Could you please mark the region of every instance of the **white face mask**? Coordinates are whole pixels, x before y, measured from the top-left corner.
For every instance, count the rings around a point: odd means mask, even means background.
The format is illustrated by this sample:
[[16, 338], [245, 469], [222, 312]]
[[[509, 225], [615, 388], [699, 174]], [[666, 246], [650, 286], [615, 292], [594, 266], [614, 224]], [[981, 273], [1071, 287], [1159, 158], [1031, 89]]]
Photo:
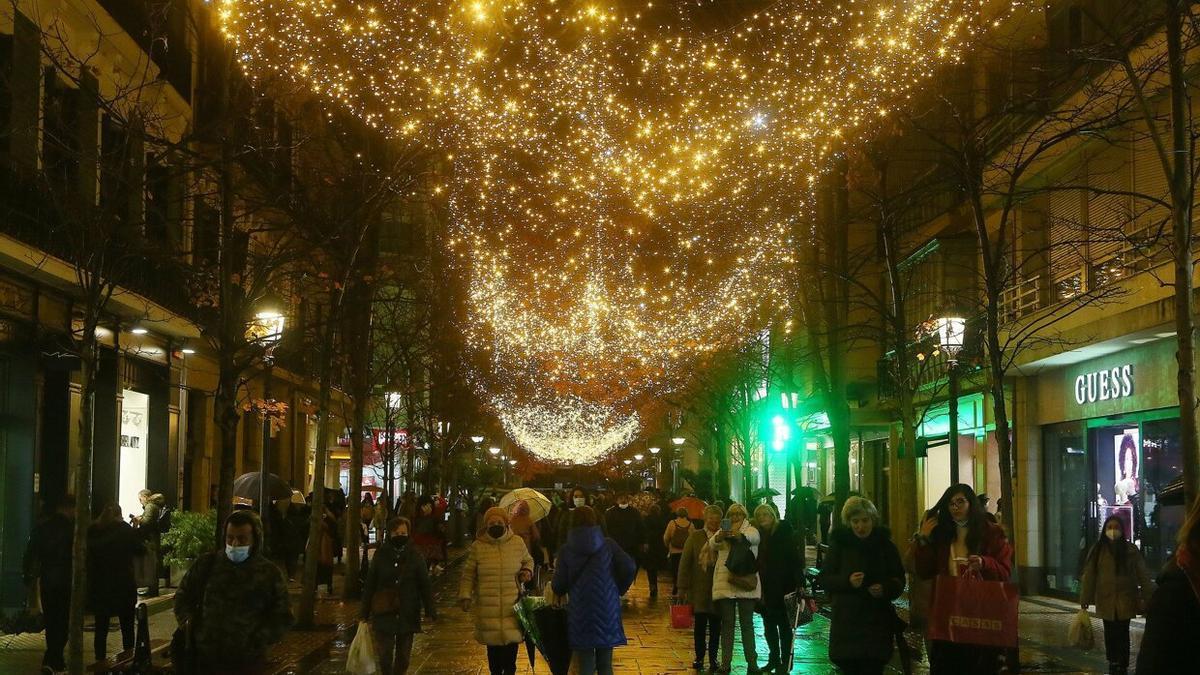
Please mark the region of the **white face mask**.
[[1112, 541], [1118, 540], [1121, 536], [1121, 530], [1114, 528], [1109, 528], [1105, 530], [1105, 535]]
[[573, 502], [576, 507], [581, 507], [586, 505], [586, 498], [582, 497], [573, 497]]

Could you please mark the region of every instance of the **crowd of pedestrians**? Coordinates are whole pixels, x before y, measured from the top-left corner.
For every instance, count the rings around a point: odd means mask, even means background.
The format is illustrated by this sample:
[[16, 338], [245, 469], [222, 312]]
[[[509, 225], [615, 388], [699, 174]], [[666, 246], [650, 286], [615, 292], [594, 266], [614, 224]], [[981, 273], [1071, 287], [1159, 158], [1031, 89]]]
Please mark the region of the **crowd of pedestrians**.
[[[750, 673], [791, 672], [796, 601], [819, 588], [830, 609], [829, 658], [843, 673], [882, 673], [909, 629], [927, 630], [933, 589], [956, 578], [1010, 582], [1014, 555], [1004, 530], [969, 485], [950, 486], [909, 536], [895, 538], [872, 501], [854, 494], [822, 525], [821, 502], [799, 492], [790, 503], [799, 511], [782, 520], [773, 503], [703, 505], [702, 513], [676, 507], [657, 491], [592, 495], [582, 486], [554, 495], [534, 513], [528, 500], [486, 495], [464, 521], [475, 526], [459, 579], [458, 603], [473, 616], [475, 640], [483, 646], [492, 675], [514, 675], [524, 632], [514, 607], [522, 595], [544, 593], [551, 604], [565, 609], [566, 639], [582, 675], [613, 673], [614, 649], [627, 643], [621, 613], [639, 570], [646, 569], [650, 600], [658, 597], [660, 571], [671, 575], [671, 602], [691, 609], [695, 670], [729, 673], [738, 641]], [[195, 672], [252, 672], [293, 622], [286, 585], [304, 543], [291, 540], [311, 507], [311, 498], [277, 503], [267, 529], [250, 509], [235, 510], [223, 524], [224, 548], [201, 556], [180, 582], [173, 606], [179, 627], [171, 651]], [[369, 623], [383, 675], [404, 675], [412, 661], [413, 637], [422, 630], [422, 609], [429, 620], [437, 620], [431, 581], [448, 559], [447, 503], [441, 496], [405, 494], [394, 504], [384, 495], [361, 498], [361, 542], [343, 542], [347, 495], [331, 489], [323, 504], [318, 579], [332, 590], [332, 570], [348, 544], [364, 547], [362, 618]], [[1200, 632], [1200, 510], [1197, 506], [1180, 529], [1176, 552], [1155, 580], [1120, 517], [1109, 517], [1083, 564], [1079, 605], [1102, 619], [1109, 673], [1125, 675], [1131, 666], [1130, 620], [1145, 614], [1146, 627], [1136, 665], [1140, 675], [1183, 672], [1193, 664], [1187, 646]], [[124, 519], [119, 505], [107, 504], [87, 529], [89, 578], [88, 611], [95, 616], [94, 657], [103, 661], [112, 618], [117, 620], [125, 650], [134, 645], [134, 609], [139, 595], [155, 595], [161, 573], [161, 536], [170, 519], [160, 495], [142, 491], [142, 514]], [[34, 528], [25, 556], [26, 579], [37, 584], [46, 630], [45, 668], [63, 671], [70, 593], [75, 505], [68, 496]], [[931, 635], [925, 644], [931, 673], [999, 673], [1013, 652]], [[806, 546], [814, 540], [825, 550], [813, 588], [806, 588]], [[899, 618], [893, 603], [907, 591], [912, 609], [910, 626]], [[760, 614], [768, 655], [760, 667], [754, 620]], [[274, 546], [264, 536], [273, 529]]]

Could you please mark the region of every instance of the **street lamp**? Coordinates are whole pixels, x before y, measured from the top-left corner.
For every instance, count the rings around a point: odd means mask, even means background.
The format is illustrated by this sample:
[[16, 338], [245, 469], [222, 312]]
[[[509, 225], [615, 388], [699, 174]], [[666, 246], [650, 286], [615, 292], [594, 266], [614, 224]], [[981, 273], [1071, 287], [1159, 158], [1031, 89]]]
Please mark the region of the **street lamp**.
[[963, 347], [965, 331], [965, 318], [951, 316], [937, 319], [936, 327], [940, 348], [947, 354], [948, 364], [948, 408], [949, 426], [948, 435], [950, 459], [950, 480], [952, 485], [960, 483], [958, 443], [958, 406], [959, 390], [958, 357]]
[[661, 448], [659, 447], [651, 447], [650, 449], [649, 447], [649, 452], [653, 455], [657, 455], [661, 452]]
[[627, 458], [623, 460], [623, 463], [627, 466], [631, 464], [632, 462], [632, 460]]
[[643, 460], [645, 456], [641, 453], [636, 453], [634, 456], [634, 460], [639, 462]]
[[509, 459], [508, 462], [510, 466], [515, 466], [518, 462], [518, 460], [514, 459]]
[[677, 447], [682, 446], [685, 442], [686, 439], [682, 437], [675, 437], [671, 439], [673, 444]]
[[263, 347], [264, 378], [263, 393], [263, 408], [261, 412], [263, 418], [262, 437], [262, 445], [260, 455], [260, 476], [259, 511], [265, 528], [268, 521], [267, 512], [268, 477], [270, 454], [271, 419], [273, 410], [271, 388], [275, 348], [281, 340], [286, 321], [284, 316], [277, 303], [273, 299], [263, 300], [253, 320], [247, 326], [246, 333], [247, 341], [260, 343]]
[[472, 442], [478, 445], [478, 444], [482, 443], [485, 439], [483, 436], [479, 436], [477, 435], [471, 437]]
[[494, 457], [500, 454], [501, 450], [499, 447], [497, 447], [493, 446], [488, 449], [488, 452]]

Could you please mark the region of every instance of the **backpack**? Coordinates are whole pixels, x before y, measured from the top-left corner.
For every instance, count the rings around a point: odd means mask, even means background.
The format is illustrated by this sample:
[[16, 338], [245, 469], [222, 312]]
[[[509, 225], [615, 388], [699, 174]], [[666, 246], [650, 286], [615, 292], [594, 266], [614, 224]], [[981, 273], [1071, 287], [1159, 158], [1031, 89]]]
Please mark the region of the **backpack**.
[[681, 527], [676, 523], [673, 522], [674, 528], [671, 538], [670, 543], [671, 548], [677, 549], [681, 549], [685, 546], [686, 542], [692, 531], [692, 526], [690, 522], [686, 527]]
[[173, 510], [173, 508], [169, 506], [165, 506], [161, 508], [157, 523], [158, 533], [166, 533], [171, 527], [171, 521]]

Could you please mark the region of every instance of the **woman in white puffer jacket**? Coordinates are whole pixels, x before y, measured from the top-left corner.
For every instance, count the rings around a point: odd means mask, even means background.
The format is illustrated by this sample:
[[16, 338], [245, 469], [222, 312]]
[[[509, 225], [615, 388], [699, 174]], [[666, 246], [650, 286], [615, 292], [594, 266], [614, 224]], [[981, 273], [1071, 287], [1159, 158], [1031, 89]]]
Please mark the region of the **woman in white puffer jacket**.
[[475, 639], [487, 646], [490, 675], [515, 675], [518, 649], [524, 635], [513, 608], [518, 598], [519, 585], [532, 578], [533, 561], [523, 540], [511, 531], [507, 513], [498, 507], [487, 510], [484, 519], [484, 529], [478, 533], [464, 565], [458, 596], [463, 611], [469, 611], [475, 605]]
[[732, 664], [734, 625], [736, 619], [741, 625], [741, 639], [749, 673], [758, 673], [753, 622], [754, 606], [761, 597], [761, 585], [756, 572], [741, 578], [741, 585], [726, 566], [731, 548], [731, 541], [744, 539], [757, 559], [760, 534], [748, 519], [748, 514], [744, 506], [735, 502], [726, 510], [726, 517], [730, 522], [730, 530], [722, 529], [711, 535], [703, 555], [715, 556], [712, 599], [721, 619], [721, 667], [718, 672], [729, 673]]

